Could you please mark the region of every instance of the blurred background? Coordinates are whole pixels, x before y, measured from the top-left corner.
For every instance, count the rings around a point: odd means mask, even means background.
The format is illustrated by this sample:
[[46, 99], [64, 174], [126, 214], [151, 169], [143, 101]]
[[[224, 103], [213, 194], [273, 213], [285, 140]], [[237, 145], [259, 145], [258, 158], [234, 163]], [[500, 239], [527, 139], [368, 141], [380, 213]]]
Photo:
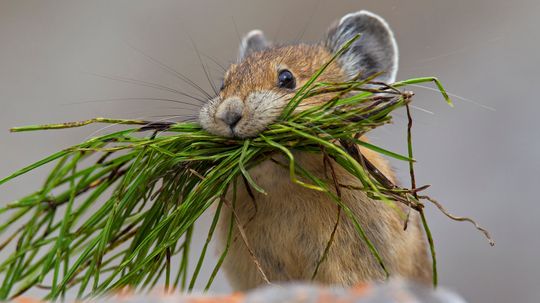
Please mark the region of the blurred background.
[[[383, 16], [393, 28], [400, 48], [400, 69], [398, 79], [422, 76], [437, 76], [454, 96], [455, 108], [447, 107], [439, 94], [427, 88], [411, 87], [416, 93], [414, 104], [424, 110], [414, 110], [414, 143], [418, 184], [433, 184], [428, 193], [443, 203], [454, 214], [471, 216], [490, 230], [497, 243], [494, 248], [470, 225], [449, 220], [433, 207], [427, 207], [437, 249], [441, 284], [458, 292], [471, 302], [540, 302], [540, 282], [540, 205], [537, 192], [540, 176], [540, 144], [537, 119], [540, 104], [534, 90], [539, 81], [540, 25], [540, 2], [536, 0], [505, 1], [501, 0], [409, 1], [391, 0], [369, 1], [275, 1], [256, 0], [174, 1], [21, 1], [0, 1], [0, 176], [4, 176], [29, 163], [95, 134], [102, 126], [58, 131], [12, 134], [7, 131], [11, 126], [77, 120], [100, 116], [156, 120], [167, 118], [181, 120], [197, 113], [197, 108], [149, 100], [117, 100], [124, 98], [179, 98], [173, 94], [147, 87], [109, 79], [123, 77], [158, 83], [192, 93], [189, 87], [146, 57], [150, 56], [187, 75], [210, 92], [210, 86], [197, 55], [198, 50], [214, 81], [219, 86], [222, 70], [218, 63], [225, 66], [235, 59], [240, 36], [254, 28], [263, 29], [269, 38], [283, 42], [302, 40], [315, 43], [322, 37], [328, 25], [348, 12], [367, 9]], [[371, 136], [374, 142], [397, 152], [406, 152], [404, 111], [395, 114], [395, 124], [379, 130]], [[6, 203], [36, 189], [47, 171], [43, 169], [0, 188], [0, 203]], [[231, 290], [221, 274], [212, 289], [217, 293]], [[403, 183], [408, 181], [408, 169], [401, 163], [394, 164]], [[207, 277], [216, 260], [214, 255], [205, 262], [204, 270]], [[202, 243], [206, 230], [201, 227], [195, 238]]]

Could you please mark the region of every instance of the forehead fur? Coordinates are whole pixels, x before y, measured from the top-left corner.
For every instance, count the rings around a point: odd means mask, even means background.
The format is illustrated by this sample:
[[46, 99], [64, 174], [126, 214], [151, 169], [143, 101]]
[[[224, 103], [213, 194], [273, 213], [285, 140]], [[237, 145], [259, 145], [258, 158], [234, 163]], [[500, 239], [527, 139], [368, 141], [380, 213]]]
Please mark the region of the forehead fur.
[[[283, 69], [289, 69], [293, 74], [297, 83], [297, 87], [302, 86], [319, 68], [330, 60], [332, 55], [323, 45], [317, 45], [297, 44], [299, 45], [278, 46], [252, 53], [238, 64], [233, 64], [227, 72], [224, 81], [224, 87], [221, 93], [222, 98], [236, 96], [242, 99], [254, 91], [270, 90], [275, 89], [278, 81], [278, 72]], [[338, 81], [343, 80], [343, 72], [337, 62], [333, 62], [320, 77], [318, 81]]]

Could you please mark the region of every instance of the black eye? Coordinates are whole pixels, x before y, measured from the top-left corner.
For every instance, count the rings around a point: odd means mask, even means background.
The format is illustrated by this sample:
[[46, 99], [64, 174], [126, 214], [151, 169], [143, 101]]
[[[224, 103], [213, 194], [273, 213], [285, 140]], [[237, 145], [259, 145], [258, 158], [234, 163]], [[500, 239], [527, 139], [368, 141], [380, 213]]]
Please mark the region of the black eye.
[[295, 79], [292, 73], [288, 70], [280, 70], [278, 76], [278, 87], [283, 88], [290, 89], [294, 89], [296, 86]]

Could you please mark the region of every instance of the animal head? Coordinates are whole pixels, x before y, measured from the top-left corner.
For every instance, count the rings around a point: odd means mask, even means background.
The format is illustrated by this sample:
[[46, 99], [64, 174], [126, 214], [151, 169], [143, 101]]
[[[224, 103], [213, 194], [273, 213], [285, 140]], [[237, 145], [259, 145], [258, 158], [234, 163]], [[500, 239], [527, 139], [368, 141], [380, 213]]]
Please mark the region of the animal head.
[[[274, 45], [268, 41], [260, 30], [252, 30], [241, 41], [237, 63], [231, 65], [225, 74], [223, 84], [217, 96], [205, 104], [200, 111], [199, 120], [202, 127], [211, 133], [222, 136], [244, 138], [256, 136], [279, 117], [283, 109], [297, 90], [304, 85], [321, 66], [328, 62], [337, 51], [348, 41], [360, 33], [360, 38], [354, 41], [350, 48], [337, 58], [321, 75], [318, 80], [333, 82], [347, 81], [359, 75], [366, 77], [381, 72], [376, 81], [393, 82], [397, 73], [398, 59], [398, 49], [392, 32], [387, 24], [381, 17], [366, 11], [360, 11], [346, 15], [328, 30], [326, 37], [320, 43], [314, 44]], [[306, 99], [299, 107], [300, 110], [314, 103], [321, 102], [323, 97]]]

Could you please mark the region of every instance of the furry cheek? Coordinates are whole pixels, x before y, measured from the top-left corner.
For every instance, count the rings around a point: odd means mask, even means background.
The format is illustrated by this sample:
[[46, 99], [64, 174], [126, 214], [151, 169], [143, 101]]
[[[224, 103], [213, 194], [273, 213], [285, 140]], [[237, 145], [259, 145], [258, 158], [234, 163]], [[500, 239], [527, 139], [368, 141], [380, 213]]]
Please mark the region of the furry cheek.
[[210, 133], [217, 135], [228, 137], [232, 137], [231, 131], [228, 127], [217, 121], [215, 117], [216, 113], [218, 107], [221, 102], [221, 98], [217, 97], [212, 99], [205, 104], [201, 109], [199, 113], [199, 123], [201, 127]]
[[250, 93], [245, 101], [245, 106], [244, 115], [242, 119], [235, 129], [235, 135], [242, 138], [255, 136], [266, 129], [269, 125], [277, 119], [288, 102], [288, 94], [268, 90]]

